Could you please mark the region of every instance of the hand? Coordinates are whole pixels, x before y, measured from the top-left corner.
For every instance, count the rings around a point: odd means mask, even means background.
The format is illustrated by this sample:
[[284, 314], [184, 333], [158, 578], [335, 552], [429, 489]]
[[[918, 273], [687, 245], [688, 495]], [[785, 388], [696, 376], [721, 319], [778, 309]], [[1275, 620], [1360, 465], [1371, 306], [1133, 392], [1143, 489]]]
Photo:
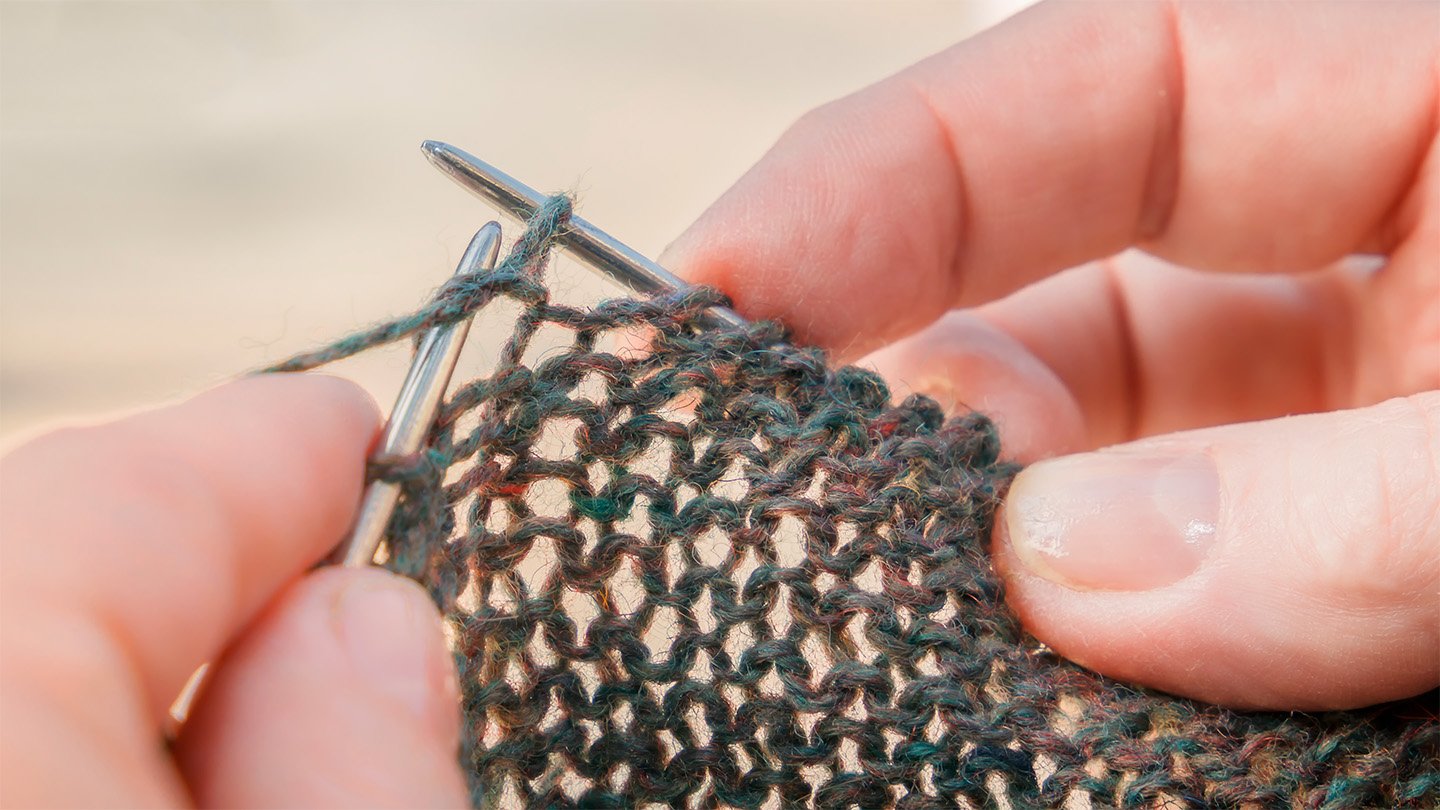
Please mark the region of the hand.
[[1046, 4], [867, 89], [808, 114], [668, 251], [664, 261], [696, 282], [721, 286], [748, 317], [783, 319], [801, 339], [852, 360], [863, 353], [899, 388], [926, 390], [951, 405], [991, 411], [1014, 458], [1037, 462], [1014, 481], [993, 547], [1014, 607], [1033, 634], [1063, 655], [1111, 676], [1234, 706], [1306, 709], [1363, 705], [1418, 693], [1440, 682], [1440, 280], [1440, 152], [1436, 139], [1440, 9], [1430, 4]]
[[[0, 667], [0, 803], [7, 807], [72, 806], [467, 806], [467, 794], [456, 759], [458, 740], [457, 689], [436, 610], [418, 585], [380, 570], [306, 570], [339, 541], [353, 517], [378, 416], [370, 398], [353, 385], [321, 376], [276, 376], [234, 382], [188, 402], [98, 427], [63, 430], [20, 447], [0, 462], [0, 634], [4, 644]], [[168, 709], [193, 671], [204, 661], [216, 662], [172, 751], [161, 739]]]

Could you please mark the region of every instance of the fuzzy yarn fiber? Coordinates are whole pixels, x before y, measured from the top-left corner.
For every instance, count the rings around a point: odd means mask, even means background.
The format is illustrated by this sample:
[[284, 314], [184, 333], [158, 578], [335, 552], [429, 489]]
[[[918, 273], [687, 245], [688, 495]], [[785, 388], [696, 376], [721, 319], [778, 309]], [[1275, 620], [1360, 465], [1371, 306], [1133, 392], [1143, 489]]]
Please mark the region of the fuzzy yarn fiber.
[[[371, 475], [404, 482], [384, 557], [389, 567], [424, 582], [447, 617], [463, 691], [463, 760], [477, 807], [814, 807], [1433, 808], [1440, 804], [1440, 732], [1434, 697], [1364, 711], [1320, 714], [1240, 713], [1127, 686], [1066, 663], [1027, 635], [1012, 614], [986, 551], [993, 515], [1014, 468], [1001, 462], [995, 426], [979, 413], [950, 417], [922, 396], [892, 406], [885, 383], [867, 370], [828, 367], [822, 352], [789, 344], [777, 324], [702, 332], [695, 318], [724, 297], [709, 289], [574, 308], [554, 303], [542, 277], [547, 254], [570, 216], [570, 201], [557, 196], [539, 211], [506, 259], [492, 272], [453, 279], [419, 310], [270, 369], [303, 370], [507, 303], [514, 325], [490, 372], [453, 387], [423, 455], [377, 462]], [[602, 350], [602, 337], [629, 328], [651, 332], [651, 350], [640, 357]], [[566, 336], [559, 348], [532, 350], [541, 329]]]

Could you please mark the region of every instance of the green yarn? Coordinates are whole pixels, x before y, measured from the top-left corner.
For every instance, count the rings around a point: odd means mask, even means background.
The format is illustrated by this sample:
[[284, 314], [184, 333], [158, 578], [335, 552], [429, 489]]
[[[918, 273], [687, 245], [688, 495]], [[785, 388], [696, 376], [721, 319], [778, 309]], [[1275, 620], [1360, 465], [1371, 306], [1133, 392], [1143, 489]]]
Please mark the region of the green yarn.
[[[777, 324], [702, 332], [695, 318], [725, 298], [711, 289], [695, 289], [650, 300], [608, 300], [588, 309], [557, 305], [542, 282], [543, 265], [571, 212], [560, 196], [542, 208], [508, 257], [493, 272], [451, 280], [421, 309], [275, 366], [276, 371], [300, 371], [464, 317], [503, 297], [522, 307], [494, 371], [453, 388], [423, 454], [378, 464], [371, 474], [403, 483], [404, 496], [390, 529], [387, 565], [424, 583], [448, 618], [463, 692], [463, 759], [478, 807], [784, 806], [942, 808], [1059, 807], [1081, 793], [1097, 808], [1433, 808], [1440, 804], [1440, 733], [1433, 697], [1364, 711], [1314, 714], [1240, 713], [1115, 683], [1064, 661], [1027, 636], [1007, 605], [986, 551], [995, 509], [1015, 468], [1000, 461], [995, 426], [979, 413], [951, 417], [923, 396], [891, 406], [885, 382], [867, 370], [828, 367], [823, 352], [790, 345]], [[648, 355], [624, 356], [599, 348], [602, 336], [640, 326], [654, 335]], [[539, 329], [565, 330], [570, 345], [527, 358]]]

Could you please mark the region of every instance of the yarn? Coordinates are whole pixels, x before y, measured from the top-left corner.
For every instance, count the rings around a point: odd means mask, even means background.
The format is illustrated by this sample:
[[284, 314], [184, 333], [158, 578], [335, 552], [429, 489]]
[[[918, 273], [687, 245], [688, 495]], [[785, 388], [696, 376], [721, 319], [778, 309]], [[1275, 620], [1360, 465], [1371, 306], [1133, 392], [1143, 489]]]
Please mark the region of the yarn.
[[[275, 366], [275, 371], [301, 371], [509, 301], [521, 310], [491, 372], [454, 387], [422, 454], [375, 464], [370, 474], [404, 485], [384, 554], [387, 567], [423, 582], [446, 615], [463, 693], [463, 761], [477, 807], [1063, 807], [1069, 801], [1127, 808], [1433, 808], [1440, 804], [1440, 731], [1433, 697], [1372, 710], [1318, 714], [1236, 712], [1114, 682], [1062, 660], [1026, 634], [1009, 608], [986, 550], [996, 506], [1016, 468], [1000, 460], [996, 427], [980, 413], [946, 417], [936, 402], [915, 395], [893, 406], [883, 380], [866, 370], [828, 367], [823, 352], [790, 344], [778, 324], [701, 331], [696, 316], [726, 298], [704, 287], [646, 300], [618, 299], [583, 308], [554, 304], [541, 276], [549, 251], [569, 220], [570, 201], [556, 196], [540, 210], [507, 258], [492, 272], [452, 279], [421, 309]], [[652, 335], [648, 353], [633, 357], [598, 348], [607, 334], [642, 327]], [[567, 346], [530, 357], [541, 329], [568, 335]]]

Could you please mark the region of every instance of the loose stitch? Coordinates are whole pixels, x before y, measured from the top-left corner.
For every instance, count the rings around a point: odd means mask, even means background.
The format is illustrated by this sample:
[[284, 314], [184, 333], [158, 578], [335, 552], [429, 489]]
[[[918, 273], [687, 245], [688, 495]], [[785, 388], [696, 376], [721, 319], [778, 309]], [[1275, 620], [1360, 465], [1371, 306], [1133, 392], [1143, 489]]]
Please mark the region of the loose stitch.
[[[479, 807], [779, 806], [940, 808], [1059, 807], [1081, 793], [1096, 807], [1433, 808], [1440, 804], [1440, 736], [1433, 696], [1376, 710], [1313, 714], [1238, 713], [1119, 684], [1061, 660], [1026, 635], [1010, 611], [986, 550], [995, 508], [1015, 468], [1000, 461], [995, 426], [979, 413], [951, 417], [923, 396], [892, 406], [884, 381], [866, 370], [829, 368], [821, 351], [792, 346], [776, 324], [701, 331], [696, 316], [726, 299], [711, 289], [695, 289], [651, 300], [611, 300], [587, 309], [554, 305], [540, 279], [547, 255], [570, 215], [570, 201], [558, 196], [541, 208], [507, 259], [491, 273], [453, 280], [420, 309], [269, 369], [300, 371], [464, 317], [505, 296], [523, 306], [494, 371], [453, 391], [420, 458], [385, 460], [371, 474], [402, 482], [405, 494], [391, 526], [387, 565], [424, 583], [448, 618], [463, 692], [463, 763]], [[644, 357], [622, 356], [596, 348], [601, 336], [635, 327], [654, 335]], [[526, 363], [526, 352], [542, 325], [570, 330], [571, 345]]]

